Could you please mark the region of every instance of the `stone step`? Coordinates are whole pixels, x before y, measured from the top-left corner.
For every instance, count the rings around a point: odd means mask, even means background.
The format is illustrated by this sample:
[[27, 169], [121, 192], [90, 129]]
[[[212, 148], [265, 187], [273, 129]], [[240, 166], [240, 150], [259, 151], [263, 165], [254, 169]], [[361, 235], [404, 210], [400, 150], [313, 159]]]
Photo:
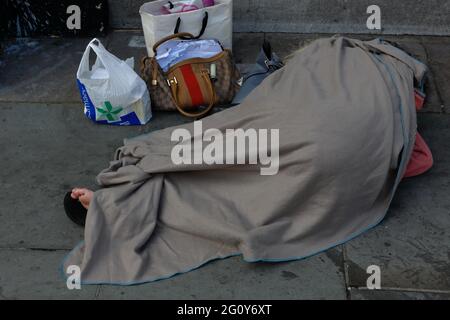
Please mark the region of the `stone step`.
[[[372, 32], [376, 34], [392, 34], [397, 35], [401, 34], [422, 35], [450, 35], [450, 0], [404, 0], [400, 1], [384, 0], [373, 1], [365, 0], [260, 0], [236, 0], [234, 4], [234, 28], [236, 32], [281, 32], [304, 33], [369, 33], [366, 24], [368, 16], [366, 12], [369, 5], [376, 4], [381, 8], [382, 30]], [[139, 14], [139, 7], [146, 1], [140, 0], [109, 0], [111, 26], [116, 29], [127, 28], [141, 28], [141, 22]]]

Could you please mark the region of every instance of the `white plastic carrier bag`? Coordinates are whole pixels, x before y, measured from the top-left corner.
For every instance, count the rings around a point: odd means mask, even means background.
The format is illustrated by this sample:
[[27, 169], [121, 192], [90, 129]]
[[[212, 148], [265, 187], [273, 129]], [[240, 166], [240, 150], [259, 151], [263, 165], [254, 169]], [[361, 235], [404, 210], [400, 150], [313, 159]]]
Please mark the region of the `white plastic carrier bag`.
[[162, 8], [170, 2], [167, 0], [158, 0], [143, 4], [140, 8], [140, 12], [147, 51], [149, 56], [154, 56], [152, 48], [155, 43], [165, 37], [180, 32], [187, 32], [192, 34], [199, 39], [215, 39], [219, 41], [225, 49], [232, 49], [232, 40], [233, 0], [215, 0], [214, 5], [205, 7], [191, 11], [167, 14]]
[[[116, 125], [142, 125], [148, 122], [152, 117], [150, 97], [146, 84], [133, 69], [134, 62], [133, 58], [122, 61], [107, 51], [98, 39], [93, 39], [88, 45], [81, 60], [77, 73], [77, 82], [82, 100], [84, 104], [84, 111], [85, 115], [96, 123]], [[94, 65], [90, 68], [89, 58], [91, 50], [96, 54], [96, 59]]]

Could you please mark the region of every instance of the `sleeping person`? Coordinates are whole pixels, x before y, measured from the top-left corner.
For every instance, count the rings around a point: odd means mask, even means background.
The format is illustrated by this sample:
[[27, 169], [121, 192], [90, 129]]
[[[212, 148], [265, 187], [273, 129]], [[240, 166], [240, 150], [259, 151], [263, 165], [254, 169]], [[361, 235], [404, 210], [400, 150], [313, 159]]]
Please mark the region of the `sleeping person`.
[[[285, 67], [272, 74], [238, 106], [203, 118], [201, 132], [196, 132], [194, 123], [164, 129], [128, 140], [118, 149], [110, 166], [98, 175], [97, 182], [102, 188], [95, 192], [77, 187], [68, 195], [87, 210], [84, 241], [71, 252], [63, 263], [64, 271], [71, 265], [80, 265], [82, 284], [133, 284], [159, 280], [194, 269], [211, 260], [239, 255], [247, 262], [267, 261], [274, 262], [304, 258], [345, 242], [378, 224], [385, 216], [398, 185], [407, 172], [407, 166], [412, 157], [417, 135], [416, 108], [414, 87], [421, 83], [427, 69], [424, 65], [399, 49], [381, 40], [363, 41], [340, 37], [316, 40], [294, 54]], [[264, 175], [261, 170], [264, 166], [260, 155], [278, 151], [278, 169], [275, 174]], [[234, 148], [233, 156], [228, 156], [229, 129], [239, 130], [244, 136], [244, 148]], [[187, 145], [192, 145], [190, 157], [203, 161], [173, 161]], [[259, 139], [261, 131], [278, 132], [278, 144], [268, 136], [249, 144], [255, 133]], [[210, 155], [218, 161], [204, 161], [207, 147]]]

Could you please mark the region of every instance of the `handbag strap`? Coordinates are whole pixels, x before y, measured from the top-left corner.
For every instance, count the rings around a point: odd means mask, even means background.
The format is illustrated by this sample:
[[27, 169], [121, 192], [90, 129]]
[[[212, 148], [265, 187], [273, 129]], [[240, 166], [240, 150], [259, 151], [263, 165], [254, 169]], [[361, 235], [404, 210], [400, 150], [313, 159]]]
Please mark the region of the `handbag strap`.
[[162, 44], [170, 40], [177, 38], [179, 38], [187, 40], [191, 39], [195, 39], [195, 38], [192, 34], [185, 32], [180, 32], [182, 33], [178, 33], [171, 35], [170, 35], [161, 39], [154, 44], [153, 49], [154, 54], [156, 55], [157, 48]]
[[235, 96], [232, 102], [233, 106], [241, 103], [264, 79], [277, 70], [283, 67], [284, 65], [280, 58], [279, 58], [275, 52], [273, 52], [271, 46], [269, 42], [265, 40], [259, 53], [255, 64], [253, 64], [249, 71], [246, 75], [241, 78], [241, 87], [239, 91]]
[[209, 104], [205, 110], [196, 113], [192, 113], [185, 110], [181, 108], [178, 99], [178, 82], [175, 80], [170, 81], [169, 79], [170, 86], [175, 86], [175, 89], [171, 92], [173, 92], [173, 97], [175, 105], [178, 111], [183, 115], [192, 118], [198, 118], [203, 116], [207, 114], [213, 107], [215, 103], [216, 97], [215, 91], [211, 82], [211, 80], [208, 73], [204, 71], [202, 71], [202, 75], [205, 79], [208, 86], [208, 89], [210, 94], [211, 100]]

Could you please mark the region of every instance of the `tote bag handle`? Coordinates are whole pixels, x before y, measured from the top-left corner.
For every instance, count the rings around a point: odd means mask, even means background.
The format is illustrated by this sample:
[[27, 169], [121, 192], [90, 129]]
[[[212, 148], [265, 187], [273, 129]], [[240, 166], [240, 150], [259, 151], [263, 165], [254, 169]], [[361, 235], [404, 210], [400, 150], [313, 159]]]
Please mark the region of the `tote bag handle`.
[[[202, 21], [202, 25], [201, 29], [199, 33], [196, 37], [193, 37], [193, 39], [199, 39], [204, 33], [206, 29], [208, 22], [209, 17], [208, 12], [205, 12], [205, 13], [204, 17]], [[178, 17], [174, 31], [174, 34], [178, 34], [179, 32], [180, 27], [181, 23], [181, 17]], [[179, 37], [182, 38], [180, 39], [187, 40], [191, 38], [189, 38]]]

